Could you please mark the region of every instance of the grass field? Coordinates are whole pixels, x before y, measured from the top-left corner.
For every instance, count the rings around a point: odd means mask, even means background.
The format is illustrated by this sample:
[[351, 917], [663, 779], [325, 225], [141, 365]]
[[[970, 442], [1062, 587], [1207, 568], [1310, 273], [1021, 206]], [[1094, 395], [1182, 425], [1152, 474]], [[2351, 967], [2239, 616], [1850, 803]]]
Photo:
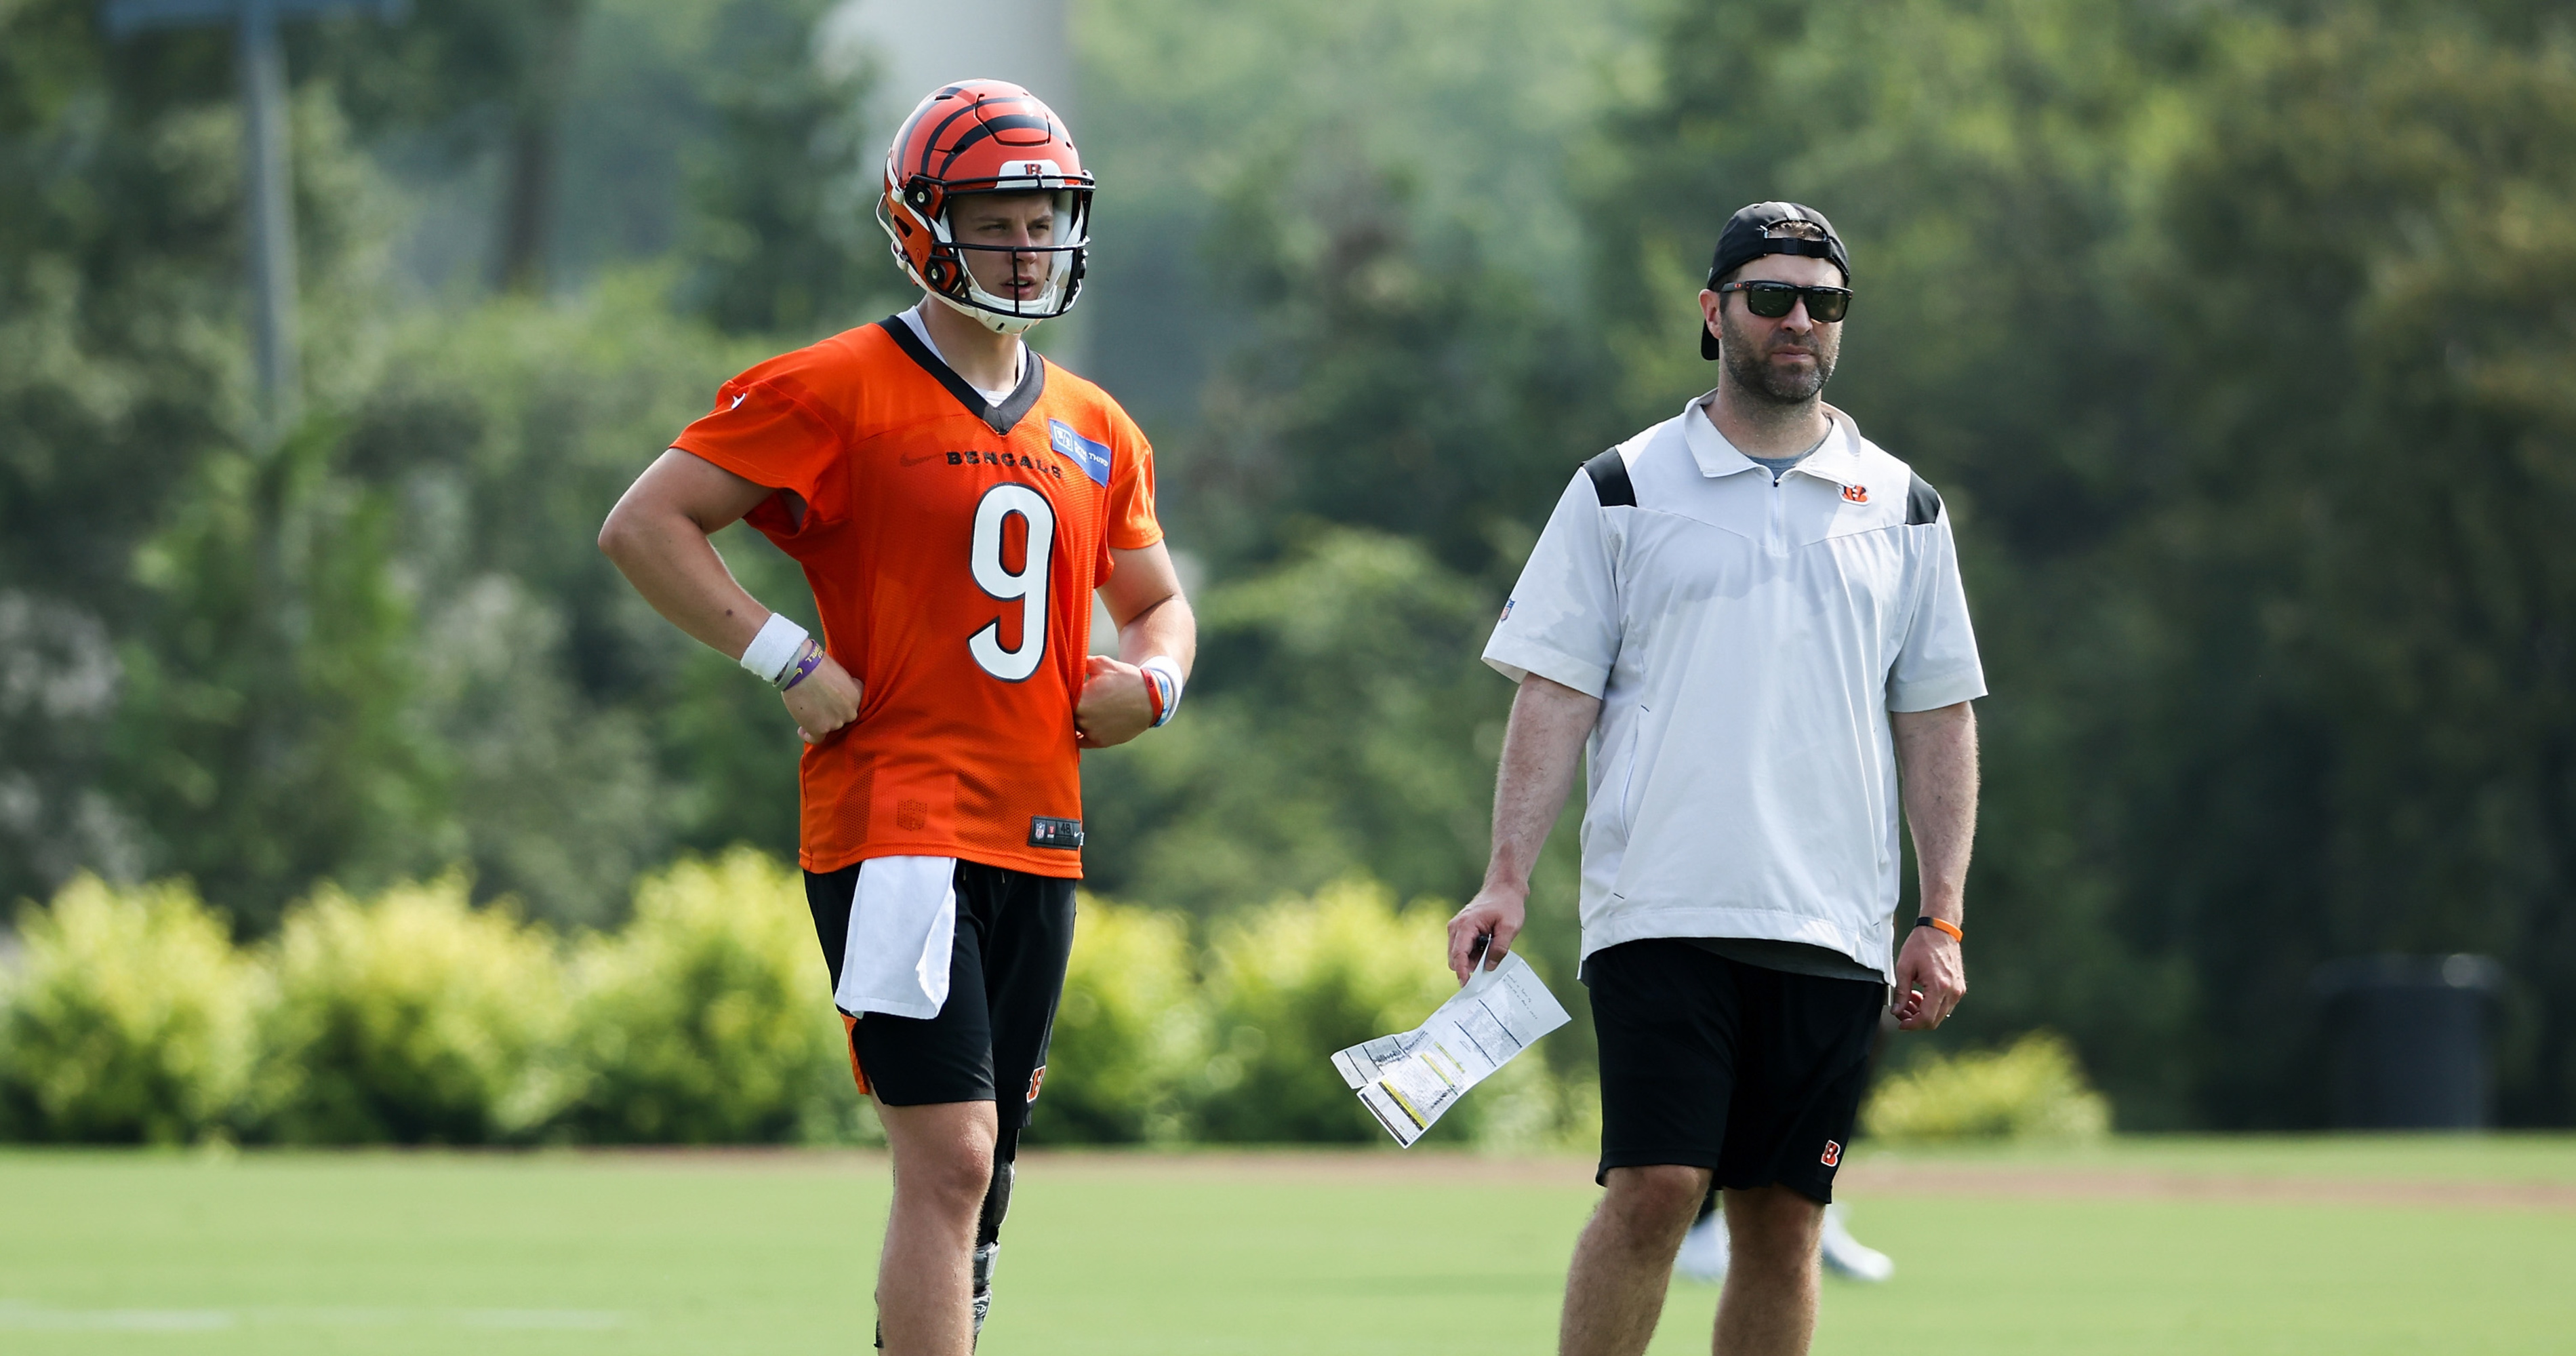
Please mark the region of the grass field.
[[[205, 1155], [18, 1152], [0, 1155], [0, 1350], [18, 1356], [58, 1353], [616, 1353], [620, 1356], [865, 1351], [873, 1259], [885, 1194], [882, 1160], [863, 1154]], [[1970, 1151], [1861, 1157], [1843, 1184], [1857, 1234], [1899, 1261], [1885, 1286], [1828, 1285], [1820, 1353], [2532, 1353], [2576, 1351], [2576, 1138], [2134, 1141], [2082, 1151]], [[987, 1356], [1548, 1353], [1567, 1247], [1595, 1196], [1585, 1164], [1386, 1154], [1031, 1157], [1016, 1201]], [[1706, 1352], [1713, 1289], [1676, 1286], [1655, 1352]]]

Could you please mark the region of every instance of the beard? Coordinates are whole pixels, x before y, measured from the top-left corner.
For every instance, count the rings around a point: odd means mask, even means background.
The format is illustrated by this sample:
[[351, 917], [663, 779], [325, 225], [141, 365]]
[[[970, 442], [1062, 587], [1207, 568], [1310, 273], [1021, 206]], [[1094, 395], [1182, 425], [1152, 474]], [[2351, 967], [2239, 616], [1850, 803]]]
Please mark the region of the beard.
[[1741, 393], [1767, 403], [1786, 406], [1804, 405], [1816, 400], [1833, 373], [1838, 350], [1838, 337], [1820, 325], [1794, 346], [1806, 349], [1813, 356], [1813, 367], [1776, 367], [1770, 360], [1775, 350], [1794, 344], [1786, 335], [1776, 335], [1770, 348], [1761, 347], [1729, 314], [1721, 318], [1721, 348], [1725, 371], [1731, 385]]

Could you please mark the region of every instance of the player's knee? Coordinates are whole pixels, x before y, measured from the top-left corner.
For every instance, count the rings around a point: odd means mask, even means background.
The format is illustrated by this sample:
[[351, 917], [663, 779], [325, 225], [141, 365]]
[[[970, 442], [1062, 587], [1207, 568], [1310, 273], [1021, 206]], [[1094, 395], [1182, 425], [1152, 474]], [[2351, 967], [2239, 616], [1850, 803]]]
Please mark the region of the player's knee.
[[1686, 1229], [1705, 1197], [1710, 1178], [1708, 1170], [1681, 1165], [1650, 1165], [1611, 1169], [1607, 1179], [1609, 1193], [1604, 1206], [1635, 1225], [1657, 1231]]
[[898, 1186], [922, 1198], [943, 1215], [970, 1217], [980, 1210], [991, 1184], [994, 1159], [990, 1146], [961, 1144], [944, 1146], [940, 1153], [921, 1155], [897, 1168]]

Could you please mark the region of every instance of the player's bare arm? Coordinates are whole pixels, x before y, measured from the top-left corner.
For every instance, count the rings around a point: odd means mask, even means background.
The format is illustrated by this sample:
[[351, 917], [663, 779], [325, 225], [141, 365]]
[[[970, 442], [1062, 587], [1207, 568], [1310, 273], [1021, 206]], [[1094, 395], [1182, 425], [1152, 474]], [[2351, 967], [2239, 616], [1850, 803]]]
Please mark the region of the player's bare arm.
[[[610, 513], [599, 536], [600, 548], [655, 610], [692, 637], [730, 657], [739, 658], [773, 615], [738, 583], [708, 538], [751, 511], [774, 491], [676, 448], [665, 451], [630, 487]], [[860, 683], [826, 655], [812, 672], [781, 695], [807, 743], [818, 742], [855, 719], [861, 696]]]
[[1463, 985], [1469, 976], [1475, 940], [1480, 935], [1491, 937], [1481, 968], [1498, 965], [1524, 925], [1530, 874], [1568, 795], [1587, 739], [1601, 711], [1601, 700], [1534, 674], [1521, 680], [1510, 714], [1498, 774], [1489, 865], [1479, 892], [1448, 924], [1449, 967]]
[[[1905, 814], [1916, 847], [1922, 915], [1964, 929], [1964, 888], [1974, 833], [1978, 791], [1978, 759], [1974, 711], [1969, 702], [1929, 710], [1891, 713]], [[1960, 940], [1937, 927], [1917, 926], [1905, 941], [1896, 964], [1895, 987], [1900, 997], [1895, 1010], [1901, 1029], [1916, 1030], [1937, 1027], [1956, 1008], [1966, 989]]]
[[1134, 550], [1111, 549], [1113, 572], [1098, 592], [1119, 632], [1119, 657], [1091, 655], [1077, 705], [1076, 722], [1081, 747], [1109, 747], [1129, 741], [1156, 723], [1157, 698], [1152, 679], [1143, 666], [1160, 657], [1170, 662], [1183, 680], [1190, 674], [1195, 659], [1195, 620], [1166, 547], [1161, 543]]

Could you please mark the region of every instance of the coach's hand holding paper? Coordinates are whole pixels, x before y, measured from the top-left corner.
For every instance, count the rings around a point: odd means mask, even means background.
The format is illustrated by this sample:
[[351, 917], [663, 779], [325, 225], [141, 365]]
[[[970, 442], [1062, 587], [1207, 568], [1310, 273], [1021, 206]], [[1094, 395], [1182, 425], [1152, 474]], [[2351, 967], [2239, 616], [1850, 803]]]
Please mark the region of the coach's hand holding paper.
[[1540, 1037], [1569, 1021], [1569, 1016], [1520, 955], [1507, 954], [1493, 970], [1481, 971], [1416, 1029], [1366, 1042], [1335, 1053], [1332, 1060], [1348, 1084], [1400, 1145], [1410, 1146], [1471, 1088], [1525, 1050]]

